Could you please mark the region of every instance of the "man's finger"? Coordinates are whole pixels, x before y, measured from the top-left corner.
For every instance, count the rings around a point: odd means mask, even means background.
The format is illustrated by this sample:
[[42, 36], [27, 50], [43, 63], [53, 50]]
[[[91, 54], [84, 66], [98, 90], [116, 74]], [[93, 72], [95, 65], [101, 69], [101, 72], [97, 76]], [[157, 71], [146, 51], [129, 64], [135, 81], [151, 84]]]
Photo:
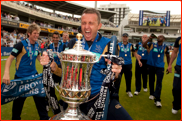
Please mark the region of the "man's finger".
[[7, 82], [8, 86], [10, 83], [10, 81], [8, 79]]
[[109, 59], [105, 59], [105, 61], [109, 64], [111, 64], [111, 61]]
[[120, 69], [122, 67], [120, 65], [114, 64], [113, 63], [112, 68]]
[[46, 51], [44, 51], [42, 55], [43, 56], [47, 56], [48, 55]]
[[121, 72], [121, 69], [112, 69], [112, 72], [119, 73]]
[[3, 82], [4, 83], [6, 84], [6, 81], [4, 79]]

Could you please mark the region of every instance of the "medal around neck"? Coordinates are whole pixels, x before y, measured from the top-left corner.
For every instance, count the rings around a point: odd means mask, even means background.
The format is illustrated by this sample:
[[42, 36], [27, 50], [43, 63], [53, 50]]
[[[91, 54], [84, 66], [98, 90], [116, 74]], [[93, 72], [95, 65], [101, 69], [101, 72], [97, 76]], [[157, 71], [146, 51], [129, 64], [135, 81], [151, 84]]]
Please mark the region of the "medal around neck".
[[78, 40], [75, 45], [75, 48], [66, 50], [60, 53], [59, 55], [62, 67], [62, 78], [59, 90], [59, 95], [60, 93], [61, 98], [64, 102], [68, 103], [68, 107], [65, 111], [58, 114], [51, 118], [51, 120], [91, 120], [79, 110], [78, 106], [84, 102], [87, 101], [91, 93], [90, 78], [92, 68], [93, 64], [97, 62], [96, 59], [96, 55], [91, 52], [88, 51], [83, 49], [82, 46], [81, 42], [82, 34], [78, 33], [76, 37], [77, 37]]

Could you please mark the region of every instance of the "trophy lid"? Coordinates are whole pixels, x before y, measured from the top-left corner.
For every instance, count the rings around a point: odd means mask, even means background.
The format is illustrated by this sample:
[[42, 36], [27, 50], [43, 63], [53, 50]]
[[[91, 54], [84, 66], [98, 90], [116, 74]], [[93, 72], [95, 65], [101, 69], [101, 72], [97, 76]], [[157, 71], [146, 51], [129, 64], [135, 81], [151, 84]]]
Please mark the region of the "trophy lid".
[[78, 33], [76, 36], [76, 37], [78, 40], [77, 42], [76, 40], [75, 47], [73, 49], [69, 49], [62, 52], [61, 53], [61, 61], [77, 62], [77, 63], [81, 62], [79, 63], [95, 63], [96, 61], [96, 55], [93, 53], [89, 51], [85, 50], [82, 48], [82, 44], [81, 40], [83, 36], [81, 35], [83, 34]]

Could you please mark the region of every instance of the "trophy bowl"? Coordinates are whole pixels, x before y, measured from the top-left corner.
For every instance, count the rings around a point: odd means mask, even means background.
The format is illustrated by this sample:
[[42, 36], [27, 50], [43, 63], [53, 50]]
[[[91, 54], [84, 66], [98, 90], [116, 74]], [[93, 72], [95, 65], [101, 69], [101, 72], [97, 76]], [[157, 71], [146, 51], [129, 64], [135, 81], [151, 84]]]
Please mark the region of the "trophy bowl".
[[79, 109], [79, 105], [84, 102], [87, 101], [91, 93], [90, 78], [92, 67], [93, 65], [96, 61], [96, 55], [91, 52], [82, 49], [81, 41], [82, 36], [81, 34], [77, 34], [77, 38], [78, 40], [75, 45], [74, 49], [69, 49], [62, 52], [59, 55], [61, 61], [62, 69], [62, 78], [59, 90], [59, 95], [60, 93], [61, 98], [64, 102], [68, 103], [68, 107], [65, 111], [58, 114], [51, 118], [51, 120], [90, 120], [86, 115], [82, 114], [80, 110]]

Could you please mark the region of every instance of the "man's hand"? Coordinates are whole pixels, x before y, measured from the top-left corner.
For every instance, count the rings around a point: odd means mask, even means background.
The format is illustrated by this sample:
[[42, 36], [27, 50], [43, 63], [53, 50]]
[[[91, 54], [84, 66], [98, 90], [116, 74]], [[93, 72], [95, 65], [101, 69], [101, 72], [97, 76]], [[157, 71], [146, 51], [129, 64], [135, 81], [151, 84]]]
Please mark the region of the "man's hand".
[[[47, 53], [47, 52], [44, 51], [41, 57], [40, 58], [40, 64], [43, 65], [47, 65], [49, 63], [50, 59]], [[50, 66], [52, 71], [54, 72], [56, 69], [56, 63], [53, 61]]]
[[138, 61], [139, 66], [142, 67], [142, 62], [140, 61]]
[[172, 66], [170, 64], [167, 69], [169, 73], [172, 73]]
[[56, 63], [53, 61], [50, 66], [52, 71], [54, 72], [56, 69]]
[[11, 84], [10, 83], [10, 78], [9, 74], [4, 74], [2, 81], [4, 83], [7, 85]]
[[6, 84], [7, 85], [11, 84], [10, 83], [10, 68], [12, 61], [16, 58], [12, 55], [10, 55], [7, 60], [5, 64], [4, 74], [2, 80], [2, 82]]
[[[115, 72], [115, 77], [117, 80], [119, 73], [120, 75], [120, 73], [122, 69], [121, 65], [116, 65], [118, 64], [113, 63], [112, 68], [112, 72]], [[104, 60], [109, 64], [111, 64], [111, 61], [107, 59]]]
[[44, 51], [41, 57], [40, 58], [40, 64], [43, 65], [47, 65], [48, 64], [50, 60], [48, 55], [47, 52]]

